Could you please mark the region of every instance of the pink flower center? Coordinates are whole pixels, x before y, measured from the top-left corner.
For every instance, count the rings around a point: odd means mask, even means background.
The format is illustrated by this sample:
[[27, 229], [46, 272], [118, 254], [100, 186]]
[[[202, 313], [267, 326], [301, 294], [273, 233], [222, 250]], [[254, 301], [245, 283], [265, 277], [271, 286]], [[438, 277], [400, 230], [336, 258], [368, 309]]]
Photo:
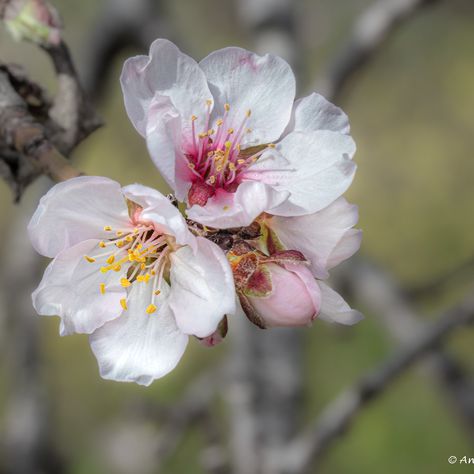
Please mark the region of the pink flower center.
[[232, 127], [228, 115], [230, 104], [224, 104], [224, 115], [216, 121], [216, 129], [209, 128], [212, 101], [206, 101], [207, 108], [206, 119], [206, 130], [201, 132], [197, 131], [195, 126], [196, 116], [191, 116], [192, 130], [192, 139], [185, 152], [185, 158], [192, 175], [192, 185], [188, 195], [189, 205], [197, 204], [204, 206], [209, 198], [213, 196], [218, 189], [222, 189], [228, 192], [235, 192], [242, 179], [244, 171], [257, 161], [266, 147], [274, 147], [273, 144], [259, 146], [245, 149], [241, 149], [241, 142], [244, 135], [252, 131], [247, 126], [247, 122], [252, 113], [249, 109], [236, 128]]

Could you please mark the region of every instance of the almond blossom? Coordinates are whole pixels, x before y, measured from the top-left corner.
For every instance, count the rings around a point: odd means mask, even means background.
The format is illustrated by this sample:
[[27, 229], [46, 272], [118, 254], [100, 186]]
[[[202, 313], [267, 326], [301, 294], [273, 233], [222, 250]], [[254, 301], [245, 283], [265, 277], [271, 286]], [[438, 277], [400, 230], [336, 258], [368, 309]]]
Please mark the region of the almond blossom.
[[324, 281], [329, 275], [328, 270], [350, 257], [359, 249], [361, 238], [361, 231], [353, 228], [358, 219], [358, 209], [341, 197], [323, 210], [308, 215], [296, 217], [283, 217], [264, 214], [258, 218], [259, 229], [252, 238], [231, 248], [227, 255], [234, 273], [234, 278], [243, 310], [250, 320], [261, 327], [284, 326], [302, 326], [310, 324], [316, 317], [332, 322], [348, 325], [356, 324], [362, 317], [359, 312], [351, 309], [341, 296], [329, 287]]
[[32, 297], [35, 309], [41, 315], [61, 317], [60, 334], [89, 333], [92, 349], [98, 361], [102, 377], [119, 381], [132, 381], [145, 385], [171, 371], [179, 361], [186, 347], [189, 335], [206, 338], [214, 334], [224, 316], [235, 312], [235, 293], [232, 274], [225, 256], [219, 247], [205, 238], [194, 236], [176, 207], [165, 197], [155, 190], [136, 184], [121, 188], [114, 180], [98, 177], [80, 177], [55, 185], [41, 200], [28, 228], [32, 244], [40, 254], [53, 258]]
[[149, 55], [133, 57], [126, 61], [121, 79], [126, 109], [134, 126], [146, 139], [152, 159], [179, 199], [189, 205], [188, 217], [204, 225], [223, 228], [249, 225], [263, 212], [279, 216], [299, 216], [313, 213], [326, 207], [344, 193], [352, 182], [356, 167], [352, 160], [355, 150], [346, 114], [316, 93], [295, 101], [295, 79], [291, 68], [283, 59], [269, 54], [260, 56], [240, 48], [232, 47], [213, 52], [199, 63], [183, 53], [170, 41], [159, 39], [152, 44]]

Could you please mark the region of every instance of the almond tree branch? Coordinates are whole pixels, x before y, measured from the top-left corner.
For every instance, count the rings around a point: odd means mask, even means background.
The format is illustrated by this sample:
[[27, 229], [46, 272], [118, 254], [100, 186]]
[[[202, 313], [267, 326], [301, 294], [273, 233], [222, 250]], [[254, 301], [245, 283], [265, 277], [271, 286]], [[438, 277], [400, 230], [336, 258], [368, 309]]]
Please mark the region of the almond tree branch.
[[319, 91], [329, 99], [337, 102], [346, 85], [361, 68], [376, 55], [389, 37], [393, 35], [396, 31], [406, 20], [410, 19], [424, 7], [435, 3], [439, 0], [377, 0], [368, 7], [355, 21], [350, 38], [346, 42], [340, 52], [330, 64], [325, 75], [317, 83], [315, 89]]
[[327, 407], [315, 423], [310, 426], [285, 449], [281, 453], [281, 462], [286, 473], [296, 473], [305, 472], [328, 448], [335, 440], [349, 428], [352, 422], [358, 414], [362, 413], [362, 408], [384, 393], [387, 388], [395, 381], [397, 377], [409, 368], [416, 362], [444, 342], [453, 331], [461, 327], [474, 323], [474, 299], [471, 295], [464, 301], [442, 315], [436, 322], [432, 324], [421, 334], [376, 369], [364, 376], [350, 388], [342, 393], [338, 398]]

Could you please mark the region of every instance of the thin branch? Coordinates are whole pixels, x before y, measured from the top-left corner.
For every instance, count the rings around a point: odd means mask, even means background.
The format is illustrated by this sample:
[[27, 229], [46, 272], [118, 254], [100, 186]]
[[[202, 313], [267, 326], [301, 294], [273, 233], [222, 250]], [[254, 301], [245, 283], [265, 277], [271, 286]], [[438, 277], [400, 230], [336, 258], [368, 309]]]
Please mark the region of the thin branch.
[[444, 342], [455, 329], [474, 323], [474, 297], [470, 296], [463, 302], [445, 313], [425, 331], [409, 344], [390, 358], [377, 369], [362, 378], [350, 388], [342, 393], [336, 400], [329, 405], [315, 423], [309, 427], [282, 452], [281, 461], [288, 473], [296, 473], [303, 472], [325, 452], [339, 436], [349, 428], [353, 420], [363, 412], [363, 408], [382, 394], [397, 378], [417, 361]]
[[423, 7], [436, 3], [439, 0], [377, 0], [363, 12], [355, 22], [351, 36], [335, 59], [329, 66], [326, 74], [318, 83], [316, 88], [328, 98], [334, 101], [338, 100], [346, 85], [354, 75], [366, 65], [400, 26], [410, 19]]

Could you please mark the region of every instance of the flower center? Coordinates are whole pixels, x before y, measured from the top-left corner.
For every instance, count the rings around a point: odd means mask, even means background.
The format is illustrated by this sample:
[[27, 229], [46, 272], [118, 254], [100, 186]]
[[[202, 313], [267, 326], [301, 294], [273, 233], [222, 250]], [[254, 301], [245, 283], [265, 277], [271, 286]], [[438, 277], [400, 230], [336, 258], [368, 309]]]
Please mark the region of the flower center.
[[197, 118], [194, 114], [191, 118], [192, 130], [192, 141], [185, 153], [185, 158], [192, 175], [192, 185], [188, 195], [189, 204], [205, 205], [208, 199], [214, 195], [217, 189], [223, 189], [229, 192], [234, 192], [240, 183], [244, 171], [258, 160], [260, 156], [267, 147], [275, 147], [271, 144], [258, 146], [245, 149], [241, 149], [241, 141], [245, 134], [253, 131], [246, 126], [252, 110], [248, 110], [237, 128], [232, 127], [228, 115], [230, 104], [225, 104], [223, 116], [216, 121], [217, 130], [209, 128], [212, 101], [206, 101], [207, 108], [206, 119], [206, 130], [201, 132], [197, 131], [195, 125]]
[[[169, 255], [176, 245], [173, 237], [159, 232], [150, 224], [138, 223], [133, 230], [127, 229], [114, 229], [110, 226], [105, 226], [104, 230], [110, 233], [110, 238], [100, 242], [99, 247], [104, 251], [92, 257], [87, 255], [83, 256], [88, 263], [101, 265], [96, 269], [105, 274], [111, 271], [116, 272], [122, 272], [120, 283], [122, 287], [128, 288], [135, 284], [152, 284], [152, 295], [150, 303], [145, 310], [150, 315], [157, 310], [154, 299], [161, 293], [160, 289], [163, 279], [169, 276]], [[128, 310], [128, 296], [119, 302], [124, 310]], [[107, 290], [105, 283], [100, 283], [99, 288], [100, 293], [104, 295]]]

